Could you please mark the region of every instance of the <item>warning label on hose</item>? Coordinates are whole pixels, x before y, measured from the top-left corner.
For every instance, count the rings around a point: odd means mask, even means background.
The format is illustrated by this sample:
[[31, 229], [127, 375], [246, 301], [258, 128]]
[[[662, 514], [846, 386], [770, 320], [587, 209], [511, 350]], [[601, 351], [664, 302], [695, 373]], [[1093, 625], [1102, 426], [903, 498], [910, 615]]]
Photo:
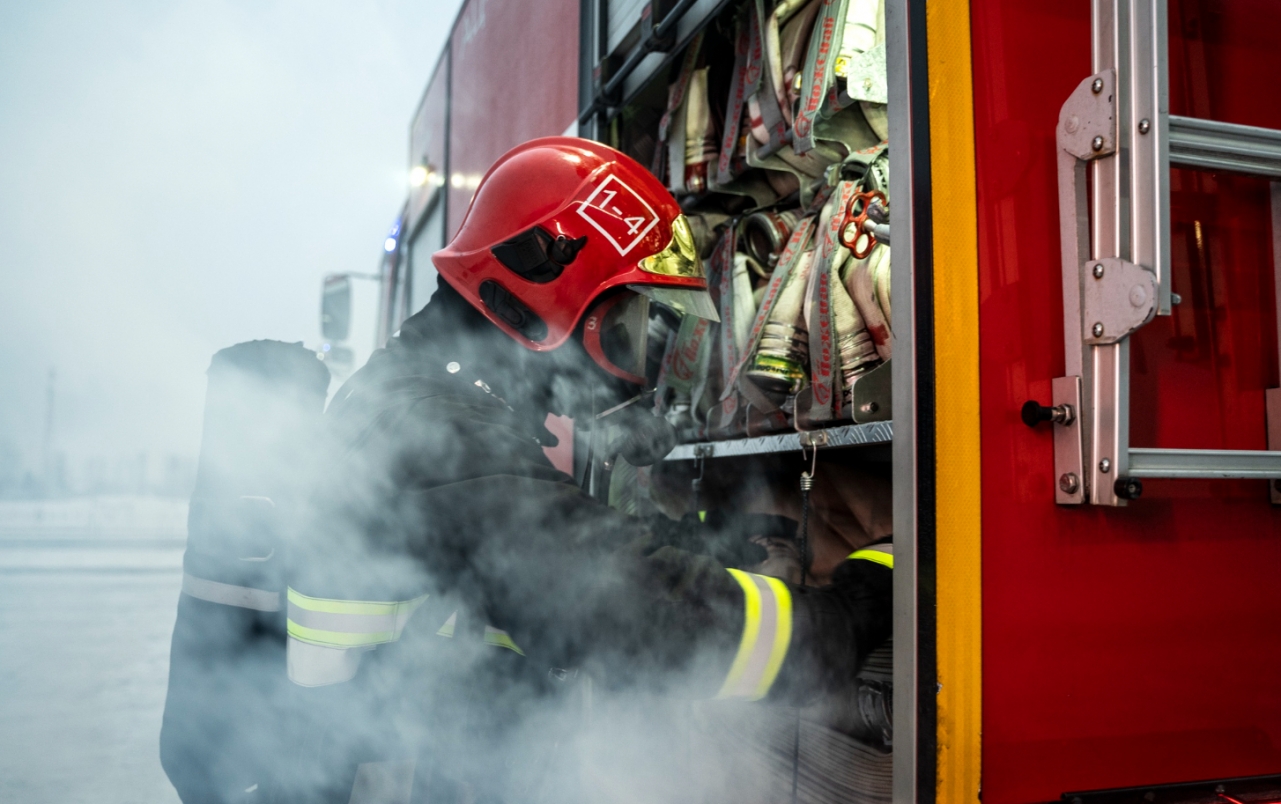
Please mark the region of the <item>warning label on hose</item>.
[[607, 238], [621, 255], [625, 255], [641, 241], [658, 222], [658, 216], [649, 204], [629, 186], [614, 175], [610, 175], [595, 188], [587, 198], [579, 204], [578, 213]]

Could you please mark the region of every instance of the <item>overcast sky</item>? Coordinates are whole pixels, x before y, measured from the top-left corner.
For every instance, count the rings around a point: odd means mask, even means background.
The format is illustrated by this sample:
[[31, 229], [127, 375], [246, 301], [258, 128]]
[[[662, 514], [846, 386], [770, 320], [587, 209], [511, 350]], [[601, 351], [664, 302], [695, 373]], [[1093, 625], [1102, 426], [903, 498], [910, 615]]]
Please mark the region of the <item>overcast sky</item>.
[[409, 122], [457, 11], [459, 0], [210, 0], [110, 3], [0, 1], [0, 444], [18, 448], [31, 468], [39, 467], [47, 373], [58, 370], [55, 447], [67, 452], [72, 470], [90, 456], [197, 453], [205, 368], [214, 350], [247, 339], [270, 338], [318, 345], [318, 287], [325, 272], [375, 270], [384, 238], [405, 196]]

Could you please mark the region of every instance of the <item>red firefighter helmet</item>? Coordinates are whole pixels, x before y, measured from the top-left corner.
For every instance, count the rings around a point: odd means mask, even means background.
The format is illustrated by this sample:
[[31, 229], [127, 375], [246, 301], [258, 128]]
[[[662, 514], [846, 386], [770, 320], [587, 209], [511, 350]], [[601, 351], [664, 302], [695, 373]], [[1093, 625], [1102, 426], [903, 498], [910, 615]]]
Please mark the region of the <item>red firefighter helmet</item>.
[[522, 144], [500, 158], [483, 178], [454, 239], [432, 259], [443, 278], [500, 329], [528, 349], [545, 352], [561, 346], [583, 321], [586, 351], [608, 372], [633, 382], [643, 382], [644, 319], [649, 298], [701, 318], [717, 318], [688, 222], [662, 183], [629, 156], [594, 141], [567, 137], [546, 137]]

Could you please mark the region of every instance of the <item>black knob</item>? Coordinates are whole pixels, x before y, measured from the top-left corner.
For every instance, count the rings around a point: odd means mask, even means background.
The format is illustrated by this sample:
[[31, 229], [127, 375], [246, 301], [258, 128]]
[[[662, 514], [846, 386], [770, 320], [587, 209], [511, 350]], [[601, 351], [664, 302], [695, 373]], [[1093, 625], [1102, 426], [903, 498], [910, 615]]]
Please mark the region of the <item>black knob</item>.
[[1134, 478], [1118, 478], [1114, 484], [1114, 490], [1116, 495], [1120, 498], [1128, 500], [1136, 500], [1141, 497], [1143, 490], [1143, 485], [1140, 479]]
[[1035, 427], [1042, 422], [1053, 422], [1064, 425], [1070, 425], [1074, 419], [1074, 412], [1071, 406], [1066, 404], [1053, 406], [1044, 406], [1033, 400], [1029, 400], [1022, 406], [1021, 413], [1022, 421], [1029, 427]]
[[1036, 427], [1039, 423], [1044, 422], [1052, 421], [1054, 416], [1054, 408], [1048, 406], [1044, 406], [1033, 400], [1029, 400], [1022, 405], [1021, 414], [1022, 421], [1029, 427]]

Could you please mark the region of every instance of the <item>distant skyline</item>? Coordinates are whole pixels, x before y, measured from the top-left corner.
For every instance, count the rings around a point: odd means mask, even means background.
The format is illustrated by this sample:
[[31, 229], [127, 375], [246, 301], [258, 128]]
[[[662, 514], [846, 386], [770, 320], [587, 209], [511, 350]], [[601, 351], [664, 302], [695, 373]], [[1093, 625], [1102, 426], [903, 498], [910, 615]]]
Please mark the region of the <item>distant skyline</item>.
[[384, 239], [406, 194], [409, 123], [460, 4], [459, 0], [376, 0], [372, 2], [151, 2], [117, 4], [82, 2], [10, 3], [0, 7], [0, 390], [0, 453], [31, 471], [42, 470], [48, 374], [57, 371], [52, 446], [71, 468], [114, 464], [141, 455], [194, 457], [198, 448], [205, 368], [214, 351], [256, 337], [319, 344], [318, 305], [321, 277], [328, 272], [375, 270]]

